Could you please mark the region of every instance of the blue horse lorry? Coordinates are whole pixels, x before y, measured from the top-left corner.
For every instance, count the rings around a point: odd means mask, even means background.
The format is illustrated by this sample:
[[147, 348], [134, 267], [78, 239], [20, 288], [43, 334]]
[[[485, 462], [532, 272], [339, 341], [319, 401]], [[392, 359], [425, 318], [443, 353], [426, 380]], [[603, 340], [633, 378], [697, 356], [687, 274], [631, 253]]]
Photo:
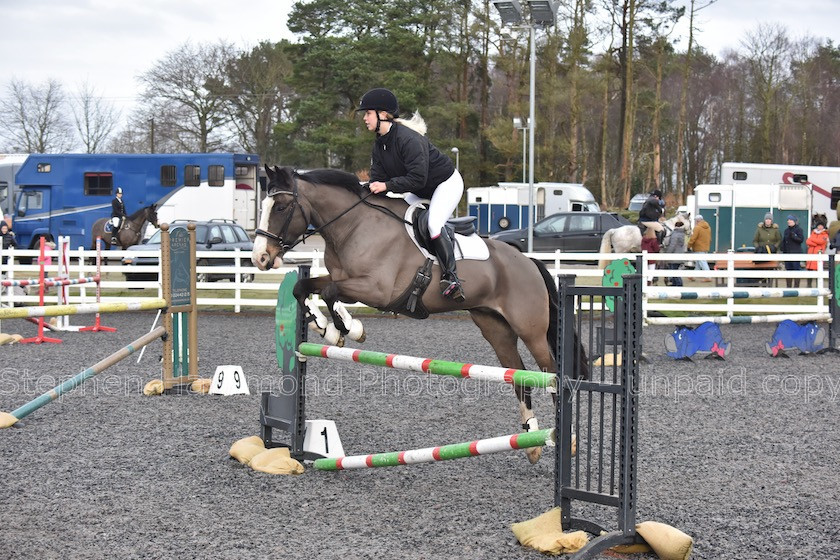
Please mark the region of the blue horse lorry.
[[31, 154], [16, 173], [17, 200], [12, 224], [20, 248], [36, 248], [41, 235], [55, 241], [60, 236], [68, 236], [72, 247], [93, 247], [92, 226], [97, 220], [111, 215], [111, 202], [118, 187], [122, 187], [127, 216], [155, 203], [159, 221], [231, 219], [248, 229], [256, 228], [259, 199], [259, 156], [253, 154], [204, 153], [194, 154]]

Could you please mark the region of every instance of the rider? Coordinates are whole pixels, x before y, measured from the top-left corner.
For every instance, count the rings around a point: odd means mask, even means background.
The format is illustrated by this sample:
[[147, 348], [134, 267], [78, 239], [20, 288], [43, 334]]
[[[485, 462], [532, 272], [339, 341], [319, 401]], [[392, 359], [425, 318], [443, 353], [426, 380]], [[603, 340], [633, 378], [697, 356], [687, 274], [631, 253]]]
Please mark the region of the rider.
[[661, 243], [661, 239], [664, 238], [664, 226], [659, 222], [663, 214], [662, 201], [662, 193], [659, 189], [652, 191], [639, 213], [639, 223], [647, 228], [653, 229]]
[[383, 87], [369, 90], [362, 98], [357, 111], [364, 111], [364, 122], [368, 129], [376, 133], [372, 154], [369, 189], [373, 194], [388, 191], [405, 194], [405, 200], [410, 204], [425, 199], [430, 199], [427, 226], [434, 250], [442, 270], [441, 291], [444, 296], [457, 301], [465, 299], [460, 281], [456, 274], [454, 250], [454, 240], [445, 224], [462, 197], [464, 186], [462, 177], [449, 158], [441, 153], [425, 136], [408, 126], [408, 121], [399, 118], [399, 105], [395, 94]]
[[111, 235], [111, 245], [118, 245], [118, 235], [126, 215], [125, 205], [122, 199], [123, 192], [121, 187], [117, 187], [115, 197], [112, 201], [112, 205], [111, 222], [112, 226]]

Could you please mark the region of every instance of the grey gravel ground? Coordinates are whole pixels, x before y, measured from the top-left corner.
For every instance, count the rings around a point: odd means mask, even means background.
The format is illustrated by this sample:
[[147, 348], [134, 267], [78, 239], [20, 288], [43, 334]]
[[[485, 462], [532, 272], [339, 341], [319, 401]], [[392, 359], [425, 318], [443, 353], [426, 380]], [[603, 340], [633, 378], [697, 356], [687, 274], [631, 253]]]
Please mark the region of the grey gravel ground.
[[[141, 396], [142, 385], [156, 375], [160, 344], [155, 342], [139, 366], [132, 357], [29, 416], [22, 427], [0, 431], [0, 499], [6, 518], [0, 534], [0, 558], [370, 558], [541, 558], [540, 554], [517, 545], [509, 524], [536, 516], [552, 507], [554, 452], [549, 449], [534, 467], [518, 452], [411, 467], [330, 473], [309, 469], [299, 477], [259, 474], [228, 458], [228, 448], [239, 438], [258, 434], [259, 392], [277, 386], [272, 315], [204, 314], [200, 318], [200, 370], [207, 377], [221, 364], [241, 364], [251, 389], [251, 396]], [[838, 558], [840, 436], [837, 428], [840, 357], [829, 355], [770, 359], [762, 347], [773, 331], [773, 325], [723, 326], [735, 349], [726, 361], [675, 362], [665, 356], [662, 341], [667, 327], [646, 327], [640, 417], [638, 520], [661, 520], [695, 537], [695, 558]], [[347, 453], [400, 450], [517, 432], [516, 401], [510, 388], [317, 360], [310, 362], [308, 416], [336, 420]], [[0, 410], [10, 411], [148, 331], [154, 314], [109, 315], [103, 323], [120, 328], [113, 334], [61, 334], [63, 345], [16, 345], [0, 347]], [[367, 318], [368, 349], [493, 365], [489, 347], [469, 320], [454, 316], [423, 320]], [[543, 426], [551, 424], [551, 397], [538, 393], [535, 404]], [[4, 333], [15, 327], [28, 336], [35, 327], [19, 321], [3, 321]]]

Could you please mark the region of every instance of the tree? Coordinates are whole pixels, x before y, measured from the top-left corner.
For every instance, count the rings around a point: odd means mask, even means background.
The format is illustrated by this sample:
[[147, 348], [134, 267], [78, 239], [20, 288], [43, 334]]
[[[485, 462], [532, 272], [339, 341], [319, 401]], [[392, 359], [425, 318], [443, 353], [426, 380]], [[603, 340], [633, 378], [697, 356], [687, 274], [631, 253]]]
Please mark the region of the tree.
[[283, 160], [273, 134], [274, 126], [278, 123], [289, 120], [289, 102], [292, 96], [292, 90], [288, 82], [293, 68], [287, 52], [290, 43], [283, 41], [277, 44], [261, 43], [248, 53], [244, 53], [229, 62], [224, 82], [213, 91], [225, 100], [224, 106], [231, 124], [236, 132], [239, 144], [248, 152], [257, 153], [262, 161], [279, 163]]
[[7, 95], [0, 100], [0, 129], [13, 151], [27, 153], [39, 153], [62, 152], [72, 149], [73, 143], [72, 126], [66, 116], [66, 101], [62, 86], [57, 80], [49, 80], [40, 86], [35, 86], [13, 79], [7, 86]]
[[96, 95], [95, 89], [89, 83], [83, 83], [80, 87], [78, 94], [74, 97], [71, 103], [75, 126], [86, 152], [90, 154], [99, 152], [104, 147], [107, 140], [114, 130], [120, 118], [120, 113], [114, 108], [113, 104], [107, 103], [103, 98]]
[[229, 113], [225, 109], [225, 98], [215, 94], [225, 82], [226, 72], [236, 53], [232, 46], [223, 42], [214, 44], [193, 46], [189, 42], [169, 53], [138, 78], [145, 86], [145, 105], [167, 108], [155, 121], [164, 139], [164, 134], [173, 134], [172, 140], [187, 151], [209, 152], [222, 148], [231, 135], [227, 127], [230, 121]]

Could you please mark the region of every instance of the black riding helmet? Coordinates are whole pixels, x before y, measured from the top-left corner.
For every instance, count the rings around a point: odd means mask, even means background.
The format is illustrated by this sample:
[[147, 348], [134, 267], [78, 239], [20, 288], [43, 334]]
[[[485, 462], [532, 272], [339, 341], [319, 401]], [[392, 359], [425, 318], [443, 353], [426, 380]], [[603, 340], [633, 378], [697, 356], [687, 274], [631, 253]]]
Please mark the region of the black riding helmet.
[[399, 117], [399, 107], [397, 97], [390, 90], [383, 88], [376, 88], [369, 91], [362, 96], [357, 111], [364, 111], [369, 110], [384, 111], [396, 117]]
[[361, 100], [357, 111], [363, 111], [372, 110], [376, 111], [377, 121], [375, 132], [379, 134], [381, 120], [379, 114], [380, 111], [385, 111], [395, 118], [399, 116], [399, 107], [397, 98], [390, 90], [383, 88], [375, 88], [364, 94]]

